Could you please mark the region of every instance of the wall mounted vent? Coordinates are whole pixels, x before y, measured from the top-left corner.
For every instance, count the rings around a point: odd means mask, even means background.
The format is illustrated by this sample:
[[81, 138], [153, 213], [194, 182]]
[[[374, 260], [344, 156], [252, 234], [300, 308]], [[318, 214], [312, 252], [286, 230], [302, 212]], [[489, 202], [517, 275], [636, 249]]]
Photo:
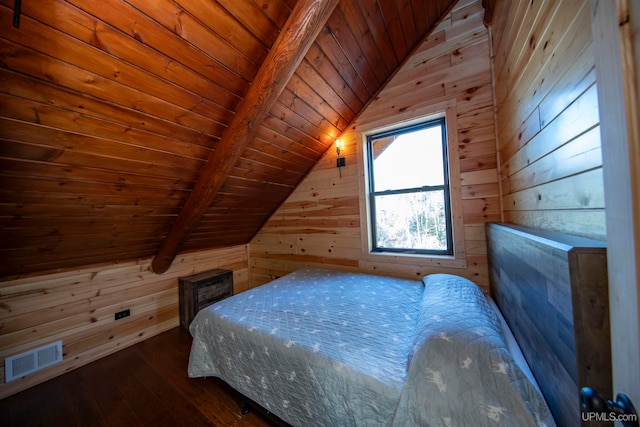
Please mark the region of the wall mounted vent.
[[5, 381], [8, 382], [47, 367], [56, 363], [62, 361], [62, 341], [58, 341], [11, 357], [5, 359]]

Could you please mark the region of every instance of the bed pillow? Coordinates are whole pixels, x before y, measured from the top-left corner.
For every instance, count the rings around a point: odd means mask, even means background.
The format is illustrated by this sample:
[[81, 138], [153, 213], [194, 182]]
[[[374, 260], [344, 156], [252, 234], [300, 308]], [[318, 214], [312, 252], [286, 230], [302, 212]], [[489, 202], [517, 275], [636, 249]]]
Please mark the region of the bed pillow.
[[[426, 340], [434, 336], [441, 337], [449, 333], [457, 334], [461, 333], [466, 334], [471, 332], [469, 325], [491, 329], [487, 333], [502, 335], [500, 319], [491, 306], [482, 289], [473, 282], [463, 277], [447, 274], [431, 274], [423, 278], [424, 291], [417, 323], [416, 336], [412, 350], [409, 355], [408, 366], [416, 352], [424, 345]], [[480, 329], [475, 331], [480, 334]]]
[[407, 366], [407, 376], [392, 426], [408, 426], [417, 425], [440, 426], [472, 425], [477, 426], [548, 426], [555, 425], [545, 402], [511, 357], [502, 334], [500, 320], [481, 289], [469, 280], [453, 275], [438, 274], [426, 276], [423, 280], [425, 287], [417, 324], [416, 335]]

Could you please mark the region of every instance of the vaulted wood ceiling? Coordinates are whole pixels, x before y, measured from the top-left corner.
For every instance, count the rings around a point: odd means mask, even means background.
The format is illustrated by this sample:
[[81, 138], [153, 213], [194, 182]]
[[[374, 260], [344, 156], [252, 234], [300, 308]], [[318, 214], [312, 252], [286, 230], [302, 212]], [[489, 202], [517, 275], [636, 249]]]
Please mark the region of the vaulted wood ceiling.
[[[163, 244], [206, 165], [232, 121], [296, 5], [296, 0], [47, 0], [23, 1], [19, 28], [12, 27], [15, 0], [0, 0], [0, 231], [0, 276], [5, 278], [37, 272], [152, 257]], [[344, 131], [456, 0], [342, 0], [331, 14], [253, 136], [240, 153], [221, 187], [178, 249], [184, 251], [247, 243], [333, 142]]]

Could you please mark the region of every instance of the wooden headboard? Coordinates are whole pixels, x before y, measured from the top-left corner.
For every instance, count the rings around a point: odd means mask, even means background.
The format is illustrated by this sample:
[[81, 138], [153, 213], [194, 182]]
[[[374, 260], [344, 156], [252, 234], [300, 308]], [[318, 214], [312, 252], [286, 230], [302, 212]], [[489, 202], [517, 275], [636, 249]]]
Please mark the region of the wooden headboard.
[[605, 396], [611, 396], [612, 389], [608, 286], [605, 243], [575, 236], [507, 224], [486, 224], [491, 294], [513, 332], [559, 426], [579, 426], [581, 422], [579, 389], [587, 385], [599, 391]]

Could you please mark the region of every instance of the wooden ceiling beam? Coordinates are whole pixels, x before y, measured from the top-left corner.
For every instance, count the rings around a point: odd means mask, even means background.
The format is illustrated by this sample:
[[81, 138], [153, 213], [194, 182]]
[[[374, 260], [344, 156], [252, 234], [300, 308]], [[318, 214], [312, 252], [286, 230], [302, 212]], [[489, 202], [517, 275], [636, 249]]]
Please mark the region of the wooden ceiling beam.
[[246, 147], [254, 137], [272, 107], [337, 5], [340, 0], [298, 0], [285, 25], [256, 76], [246, 95], [240, 103], [235, 115], [211, 154], [194, 188], [160, 247], [151, 264], [151, 271], [160, 274], [167, 270], [198, 222], [217, 194]]

